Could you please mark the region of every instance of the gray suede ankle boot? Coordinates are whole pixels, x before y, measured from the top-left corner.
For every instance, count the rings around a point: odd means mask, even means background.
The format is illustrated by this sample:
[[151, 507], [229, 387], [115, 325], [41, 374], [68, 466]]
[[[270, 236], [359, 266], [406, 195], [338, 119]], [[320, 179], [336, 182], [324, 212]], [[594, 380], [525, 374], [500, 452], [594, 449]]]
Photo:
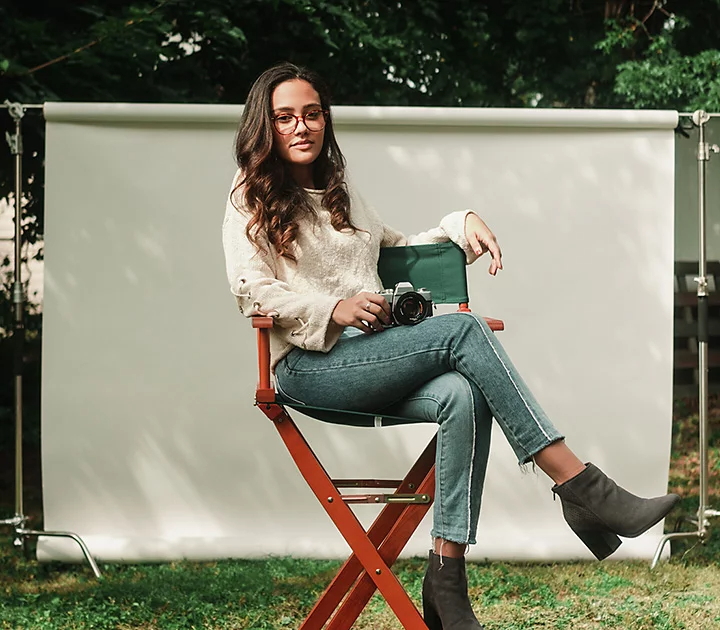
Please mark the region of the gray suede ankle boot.
[[640, 498], [626, 491], [605, 475], [599, 468], [589, 463], [585, 469], [576, 476], [560, 485], [556, 485], [551, 489], [561, 500], [564, 516], [567, 523], [598, 560], [602, 560], [614, 552], [622, 544], [618, 536], [633, 538], [640, 535], [664, 518], [680, 499], [679, 495], [671, 494], [649, 499]]
[[464, 558], [450, 558], [444, 555], [442, 559], [430, 550], [429, 561], [422, 588], [424, 619], [429, 630], [484, 630], [483, 626], [478, 622], [471, 608], [467, 590], [467, 581]]

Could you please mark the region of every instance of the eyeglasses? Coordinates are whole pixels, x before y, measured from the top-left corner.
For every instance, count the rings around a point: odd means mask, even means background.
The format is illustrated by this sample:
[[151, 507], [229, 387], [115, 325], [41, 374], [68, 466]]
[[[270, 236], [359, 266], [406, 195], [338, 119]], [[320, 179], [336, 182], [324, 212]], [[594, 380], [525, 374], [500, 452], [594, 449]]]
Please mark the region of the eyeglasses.
[[322, 130], [326, 124], [326, 110], [310, 110], [301, 116], [286, 113], [278, 115], [272, 118], [275, 129], [282, 135], [286, 135], [294, 133], [301, 119], [307, 129], [314, 132]]

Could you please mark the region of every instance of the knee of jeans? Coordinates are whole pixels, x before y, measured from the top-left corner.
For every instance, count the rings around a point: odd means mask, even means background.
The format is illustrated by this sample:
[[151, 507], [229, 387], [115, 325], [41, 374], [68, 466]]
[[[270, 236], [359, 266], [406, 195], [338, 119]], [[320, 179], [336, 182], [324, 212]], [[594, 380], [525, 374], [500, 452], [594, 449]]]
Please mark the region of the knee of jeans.
[[472, 390], [467, 380], [459, 372], [448, 372], [434, 379], [433, 384], [434, 393], [440, 405], [440, 418], [437, 420], [441, 423], [451, 417], [456, 417], [472, 419], [474, 414], [474, 404]]
[[464, 333], [468, 331], [472, 333], [477, 332], [477, 327], [487, 327], [487, 323], [485, 322], [484, 318], [473, 312], [456, 312], [454, 313], [450, 313], [456, 326]]
[[473, 326], [479, 324], [484, 327], [487, 327], [487, 323], [483, 317], [474, 312], [459, 312], [459, 314], [466, 317], [465, 321], [468, 322], [468, 325]]

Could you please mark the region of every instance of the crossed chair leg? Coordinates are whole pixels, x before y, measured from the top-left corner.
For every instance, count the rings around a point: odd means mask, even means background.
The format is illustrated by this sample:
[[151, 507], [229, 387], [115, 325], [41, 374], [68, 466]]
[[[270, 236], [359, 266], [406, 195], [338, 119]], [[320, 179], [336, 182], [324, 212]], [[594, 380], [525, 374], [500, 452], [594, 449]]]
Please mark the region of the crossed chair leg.
[[[348, 558], [302, 624], [299, 630], [321, 630], [330, 618], [327, 630], [349, 630], [368, 602], [377, 587], [405, 629], [420, 630], [427, 627], [417, 609], [390, 569], [411, 536], [432, 504], [435, 487], [435, 461], [436, 438], [433, 438], [392, 495], [386, 495], [386, 504], [369, 529], [365, 530], [338, 489], [341, 484], [331, 479], [292, 419], [282, 406], [275, 404], [258, 404], [260, 408], [274, 423], [302, 475], [352, 550], [352, 555]], [[394, 502], [392, 498], [407, 494], [427, 495], [425, 502], [419, 503]]]

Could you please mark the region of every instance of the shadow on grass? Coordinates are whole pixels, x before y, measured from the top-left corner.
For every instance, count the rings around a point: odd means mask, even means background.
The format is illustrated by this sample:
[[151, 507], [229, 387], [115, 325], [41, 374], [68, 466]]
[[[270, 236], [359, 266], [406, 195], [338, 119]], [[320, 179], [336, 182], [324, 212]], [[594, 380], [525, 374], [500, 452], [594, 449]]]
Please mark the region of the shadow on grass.
[[66, 566], [61, 564], [39, 565], [7, 551], [9, 544], [0, 555], [0, 628], [16, 630], [41, 628], [45, 630], [72, 628], [157, 628], [161, 629], [190, 628], [296, 628], [337, 568], [338, 562], [283, 558], [260, 561], [238, 560], [205, 563], [187, 562], [153, 565], [109, 565], [103, 567], [103, 580], [95, 580], [89, 570], [80, 570], [78, 565]]

